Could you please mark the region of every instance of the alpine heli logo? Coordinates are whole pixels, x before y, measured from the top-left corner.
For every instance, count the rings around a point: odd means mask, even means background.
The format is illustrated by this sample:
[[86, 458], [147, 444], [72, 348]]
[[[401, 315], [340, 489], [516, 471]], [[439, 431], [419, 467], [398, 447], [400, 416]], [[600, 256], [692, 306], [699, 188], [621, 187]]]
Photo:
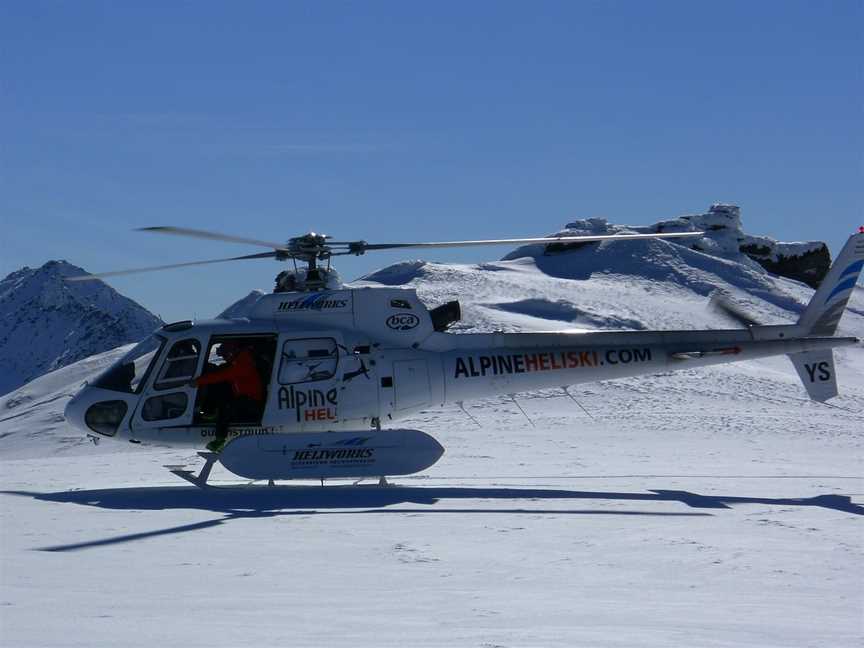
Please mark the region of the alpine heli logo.
[[386, 324], [390, 329], [403, 331], [412, 329], [417, 327], [420, 323], [419, 317], [413, 314], [408, 313], [400, 314], [391, 315], [386, 321]]
[[325, 293], [318, 293], [292, 300], [281, 301], [276, 309], [278, 313], [291, 313], [301, 311], [305, 312], [342, 310], [348, 308], [350, 304], [350, 295], [343, 293]]
[[278, 409], [283, 410], [295, 410], [297, 422], [310, 421], [337, 421], [338, 393], [335, 387], [326, 391], [315, 389], [296, 389], [292, 386], [285, 387], [281, 386], [278, 392]]

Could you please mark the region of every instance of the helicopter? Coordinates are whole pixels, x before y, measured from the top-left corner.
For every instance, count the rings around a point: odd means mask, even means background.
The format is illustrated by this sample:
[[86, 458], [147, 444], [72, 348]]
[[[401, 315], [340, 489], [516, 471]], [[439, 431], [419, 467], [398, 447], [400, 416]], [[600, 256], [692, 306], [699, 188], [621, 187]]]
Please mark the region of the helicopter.
[[[227, 438], [221, 451], [198, 451], [205, 462], [198, 475], [182, 466], [166, 466], [176, 475], [204, 489], [216, 461], [241, 478], [269, 481], [298, 479], [377, 478], [385, 486], [387, 476], [413, 474], [431, 467], [445, 450], [429, 432], [397, 426], [397, 422], [423, 410], [468, 400], [571, 385], [787, 354], [811, 399], [823, 402], [838, 394], [832, 348], [858, 344], [858, 338], [835, 336], [837, 326], [864, 265], [864, 229], [850, 237], [796, 323], [764, 326], [726, 304], [717, 303], [743, 326], [729, 330], [451, 333], [447, 329], [462, 317], [458, 300], [428, 308], [413, 289], [386, 287], [345, 287], [330, 262], [333, 257], [393, 249], [529, 244], [564, 246], [646, 239], [673, 239], [700, 236], [702, 231], [405, 243], [338, 242], [313, 232], [278, 243], [176, 226], [144, 227], [147, 232], [267, 247], [269, 251], [234, 257], [69, 277], [73, 281], [239, 260], [267, 258], [293, 262], [294, 268], [278, 274], [273, 293], [262, 295], [243, 319], [174, 322], [161, 327], [74, 395], [65, 408], [66, 421], [95, 440], [112, 439], [148, 445], [202, 449], [221, 434]], [[244, 348], [259, 376], [263, 397], [240, 408], [219, 408], [237, 396], [207, 375], [225, 368], [229, 349]]]

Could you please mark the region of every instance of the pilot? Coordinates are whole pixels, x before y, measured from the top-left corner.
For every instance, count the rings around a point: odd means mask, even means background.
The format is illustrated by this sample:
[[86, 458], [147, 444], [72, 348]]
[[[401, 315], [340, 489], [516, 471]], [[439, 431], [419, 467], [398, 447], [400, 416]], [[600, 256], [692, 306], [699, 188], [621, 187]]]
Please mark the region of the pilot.
[[217, 351], [218, 355], [225, 360], [225, 364], [209, 371], [190, 382], [191, 386], [198, 387], [223, 383], [229, 385], [233, 398], [219, 404], [216, 425], [216, 438], [207, 445], [207, 449], [213, 452], [220, 452], [226, 441], [230, 422], [249, 422], [260, 417], [265, 399], [265, 388], [252, 351], [249, 347], [232, 340], [221, 342]]

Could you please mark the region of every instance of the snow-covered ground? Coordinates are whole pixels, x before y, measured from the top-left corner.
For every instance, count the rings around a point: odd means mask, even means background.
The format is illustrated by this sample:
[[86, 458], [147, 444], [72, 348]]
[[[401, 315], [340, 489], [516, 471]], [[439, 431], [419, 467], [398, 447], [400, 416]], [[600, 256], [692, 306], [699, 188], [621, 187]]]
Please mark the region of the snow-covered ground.
[[[423, 413], [406, 424], [433, 434], [448, 450], [440, 462], [421, 475], [396, 479], [393, 487], [351, 483], [248, 485], [217, 467], [212, 482], [233, 488], [201, 491], [169, 474], [162, 465], [195, 461], [194, 453], [104, 443], [94, 448], [72, 437], [58, 417], [68, 392], [118, 354], [119, 350], [64, 368], [0, 399], [0, 645], [7, 646], [667, 646], [861, 646], [864, 642], [864, 451], [864, 353], [859, 346], [836, 354], [841, 396], [826, 405], [809, 402], [786, 357], [572, 388], [587, 414], [561, 391], [543, 391], [518, 397], [527, 417], [506, 397]], [[587, 271], [575, 257], [525, 259], [475, 267], [404, 263], [372, 278], [416, 287], [431, 304], [458, 297], [466, 304], [463, 330], [582, 328], [692, 328], [730, 326], [704, 308], [707, 286], [720, 285], [767, 322], [791, 321], [812, 292], [806, 285], [767, 276], [759, 270], [663, 243], [642, 248], [638, 258], [597, 250], [600, 270]], [[864, 290], [857, 288], [839, 333], [864, 336]]]
[[[562, 394], [545, 393], [519, 399], [536, 427], [532, 427], [510, 401], [489, 401], [469, 408], [479, 427], [457, 409], [428, 413], [412, 423], [435, 434], [448, 450], [441, 462], [419, 477], [395, 479], [397, 486], [254, 486], [205, 492], [178, 481], [159, 466], [189, 460], [189, 453], [140, 450], [6, 461], [2, 463], [2, 644], [10, 646], [452, 646], [860, 646], [863, 621], [861, 415], [806, 402], [791, 382], [778, 391], [772, 368], [713, 369], [687, 375], [594, 386], [579, 396], [593, 420]], [[864, 385], [845, 382], [844, 406], [864, 399]], [[229, 473], [217, 472], [216, 482], [238, 483]]]

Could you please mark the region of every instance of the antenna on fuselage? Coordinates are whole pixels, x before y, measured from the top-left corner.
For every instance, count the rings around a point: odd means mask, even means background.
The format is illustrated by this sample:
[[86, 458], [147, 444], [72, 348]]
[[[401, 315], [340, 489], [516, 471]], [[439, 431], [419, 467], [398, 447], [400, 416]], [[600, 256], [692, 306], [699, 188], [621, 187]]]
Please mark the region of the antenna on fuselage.
[[518, 402], [514, 394], [508, 394], [508, 395], [517, 407], [525, 417], [531, 425], [533, 427], [537, 427], [533, 421], [527, 414]]
[[468, 412], [464, 405], [464, 401], [456, 401], [457, 406], [463, 411], [463, 413], [479, 427], [482, 427], [478, 420]]
[[594, 418], [592, 414], [570, 393], [567, 386], [562, 386], [562, 389], [567, 396], [577, 404], [580, 408], [587, 416], [593, 420]]

